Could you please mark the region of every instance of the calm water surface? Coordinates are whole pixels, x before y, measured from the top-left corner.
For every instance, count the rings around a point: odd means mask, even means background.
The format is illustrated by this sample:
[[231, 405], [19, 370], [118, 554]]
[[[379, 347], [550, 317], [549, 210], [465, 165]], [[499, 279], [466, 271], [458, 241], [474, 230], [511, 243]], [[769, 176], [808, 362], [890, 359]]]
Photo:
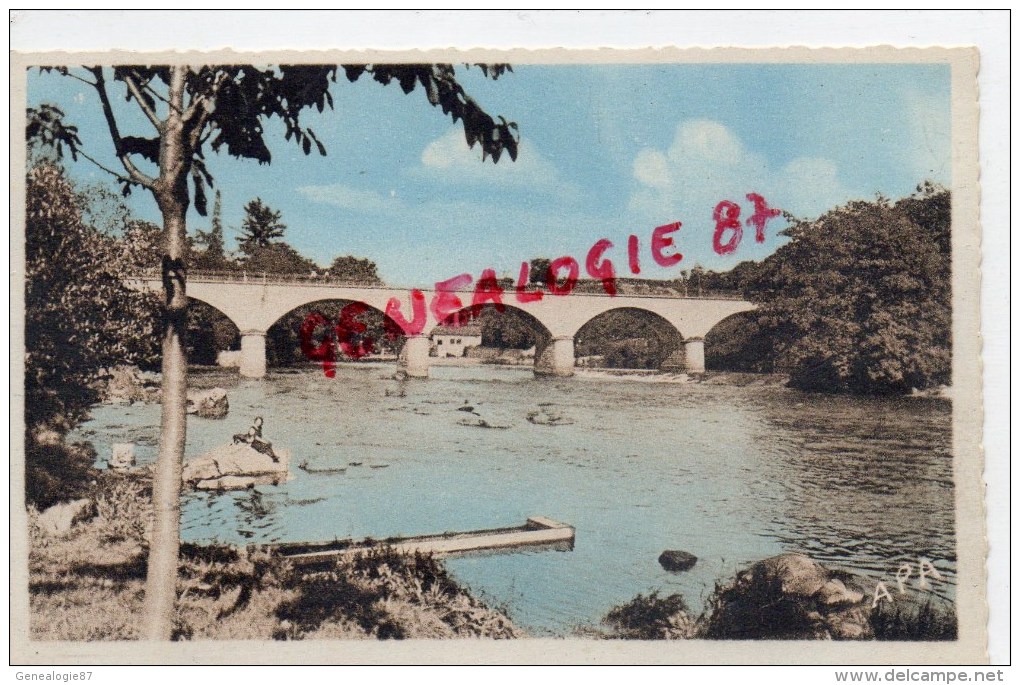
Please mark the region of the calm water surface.
[[[544, 515], [576, 526], [575, 550], [473, 556], [446, 560], [450, 571], [477, 594], [508, 609], [513, 619], [536, 634], [568, 634], [577, 626], [596, 623], [613, 606], [652, 590], [681, 593], [698, 609], [715, 584], [748, 563], [780, 552], [796, 551], [891, 584], [899, 564], [929, 558], [946, 578], [935, 590], [951, 599], [955, 582], [954, 504], [949, 401], [922, 399], [861, 399], [808, 395], [782, 388], [585, 377], [540, 380], [524, 369], [437, 367], [428, 381], [393, 382], [393, 365], [348, 365], [329, 380], [318, 370], [273, 374], [261, 381], [246, 381], [227, 373], [195, 373], [192, 385], [228, 388], [231, 414], [224, 421], [189, 417], [187, 458], [193, 458], [247, 430], [254, 415], [264, 415], [266, 438], [292, 452], [292, 480], [281, 486], [229, 494], [188, 493], [183, 506], [182, 538], [190, 541], [244, 543], [406, 535], [520, 524], [530, 515]], [[93, 441], [104, 460], [113, 442], [135, 442], [140, 464], [156, 460], [159, 406], [99, 406], [79, 434]], [[676, 576], [661, 569], [656, 558], [664, 548], [687, 550], [700, 558], [693, 570]], [[576, 421], [556, 427], [530, 424], [525, 417], [542, 403]], [[465, 399], [491, 423], [510, 425], [506, 430], [457, 425]], [[295, 468], [304, 459], [315, 469], [347, 467], [344, 473], [314, 474]]]

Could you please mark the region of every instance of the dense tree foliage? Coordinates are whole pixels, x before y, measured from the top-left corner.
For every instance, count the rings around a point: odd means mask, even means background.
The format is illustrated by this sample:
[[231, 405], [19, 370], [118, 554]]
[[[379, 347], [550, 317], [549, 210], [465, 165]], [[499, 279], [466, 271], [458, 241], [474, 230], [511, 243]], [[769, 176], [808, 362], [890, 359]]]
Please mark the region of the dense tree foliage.
[[200, 230], [196, 231], [192, 247], [190, 263], [192, 270], [201, 271], [229, 271], [236, 270], [236, 264], [227, 257], [222, 218], [222, 199], [220, 193], [217, 189], [211, 221], [211, 225], [208, 231]]
[[299, 275], [304, 276], [315, 275], [319, 274], [319, 267], [311, 260], [303, 256], [287, 243], [278, 242], [263, 246], [251, 247], [239, 265], [242, 269], [249, 272], [285, 275]]
[[86, 449], [60, 444], [59, 435], [86, 418], [89, 407], [100, 399], [107, 370], [119, 364], [143, 362], [150, 353], [156, 325], [151, 297], [130, 289], [123, 283], [138, 255], [123, 243], [82, 219], [90, 199], [76, 192], [59, 167], [46, 163], [28, 171], [26, 193], [25, 370], [26, 475], [27, 500], [42, 507], [75, 494], [91, 476], [88, 471], [95, 456]]
[[[300, 328], [310, 313], [317, 312], [334, 324], [340, 320], [340, 312], [349, 302], [334, 300], [326, 300], [303, 305], [294, 309], [271, 326], [267, 332], [266, 341], [267, 364], [271, 366], [288, 366], [310, 362], [300, 347]], [[381, 355], [397, 355], [403, 344], [403, 338], [392, 339], [386, 334], [385, 315], [380, 311], [370, 307], [356, 315], [356, 320], [365, 325], [365, 330], [349, 342], [356, 345], [362, 340], [371, 340], [372, 354]], [[339, 358], [343, 359], [343, 353], [339, 352]]]
[[951, 370], [951, 308], [950, 191], [927, 184], [917, 194], [896, 203], [881, 198], [873, 202], [855, 202], [833, 210], [812, 221], [794, 221], [786, 233], [792, 240], [750, 271], [743, 283], [747, 297], [759, 303], [760, 309], [747, 319], [747, 327], [763, 357], [752, 362], [763, 368], [790, 371], [792, 386], [807, 389], [868, 394], [902, 393], [949, 383]]
[[118, 364], [138, 362], [146, 350], [140, 341], [153, 338], [156, 322], [148, 316], [146, 296], [125, 286], [124, 280], [132, 268], [135, 255], [121, 242], [82, 221], [82, 209], [88, 200], [78, 195], [58, 167], [48, 165], [30, 169], [27, 178], [26, 255], [26, 421], [29, 427], [44, 424], [56, 426], [77, 424], [99, 397], [101, 379], [106, 369]]
[[340, 280], [346, 282], [367, 285], [382, 285], [384, 281], [379, 277], [375, 262], [349, 255], [336, 257], [326, 271], [326, 275], [333, 279]]
[[597, 316], [582, 327], [575, 336], [575, 353], [578, 357], [603, 356], [603, 365], [610, 368], [658, 369], [679, 350], [681, 342], [679, 334], [670, 324], [657, 315], [645, 311], [633, 309], [616, 309]]

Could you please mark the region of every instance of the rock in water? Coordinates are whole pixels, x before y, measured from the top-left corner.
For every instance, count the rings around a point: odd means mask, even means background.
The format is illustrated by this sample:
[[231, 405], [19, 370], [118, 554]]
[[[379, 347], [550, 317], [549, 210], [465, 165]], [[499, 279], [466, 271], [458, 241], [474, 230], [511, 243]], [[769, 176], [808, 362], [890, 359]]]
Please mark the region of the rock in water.
[[53, 505], [40, 514], [38, 518], [38, 526], [46, 535], [59, 536], [67, 534], [74, 523], [87, 520], [93, 516], [95, 512], [92, 503], [89, 499], [80, 499]]
[[668, 571], [675, 572], [681, 572], [689, 570], [695, 565], [698, 560], [696, 556], [687, 552], [679, 550], [666, 550], [659, 556], [658, 560], [661, 566]]
[[804, 555], [785, 554], [760, 561], [738, 574], [734, 581], [720, 588], [710, 600], [710, 609], [699, 637], [710, 639], [871, 639], [874, 635], [870, 620], [870, 605], [864, 599], [864, 592], [854, 585], [853, 575], [828, 569]]
[[573, 419], [561, 414], [557, 411], [547, 407], [543, 407], [536, 411], [531, 411], [526, 415], [527, 420], [533, 424], [551, 426], [570, 425], [574, 423]]
[[481, 417], [464, 417], [457, 421], [459, 425], [482, 428], [503, 429], [511, 428], [512, 427], [508, 424], [492, 421], [491, 422]]
[[127, 470], [135, 465], [134, 443], [116, 443], [112, 445], [112, 454], [108, 464], [109, 468], [115, 470]]
[[289, 452], [285, 450], [274, 450], [279, 460], [275, 463], [271, 457], [254, 449], [250, 445], [242, 443], [227, 445], [215, 448], [184, 465], [182, 480], [197, 489], [214, 490], [230, 490], [251, 488], [255, 485], [270, 484], [276, 485], [286, 481], [289, 477]]
[[223, 418], [227, 416], [229, 409], [227, 391], [222, 388], [214, 388], [209, 390], [203, 390], [189, 391], [187, 401], [187, 412], [205, 418]]

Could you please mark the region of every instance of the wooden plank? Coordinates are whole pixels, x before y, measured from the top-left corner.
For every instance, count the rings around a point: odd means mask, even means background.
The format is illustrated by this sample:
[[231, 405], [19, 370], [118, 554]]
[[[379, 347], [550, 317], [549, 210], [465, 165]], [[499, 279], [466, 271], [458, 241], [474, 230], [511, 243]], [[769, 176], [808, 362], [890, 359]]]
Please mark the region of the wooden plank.
[[[355, 543], [342, 549], [326, 549], [289, 554], [285, 551], [289, 547], [303, 548], [307, 543], [285, 543], [276, 548], [287, 558], [300, 565], [312, 564], [351, 554], [368, 552], [380, 546], [386, 545], [401, 553], [425, 553], [440, 556], [486, 550], [509, 549], [520, 547], [545, 545], [574, 541], [575, 532], [572, 526], [544, 517], [529, 517], [527, 524], [522, 527], [412, 537], [368, 544]], [[312, 548], [319, 543], [311, 543]]]

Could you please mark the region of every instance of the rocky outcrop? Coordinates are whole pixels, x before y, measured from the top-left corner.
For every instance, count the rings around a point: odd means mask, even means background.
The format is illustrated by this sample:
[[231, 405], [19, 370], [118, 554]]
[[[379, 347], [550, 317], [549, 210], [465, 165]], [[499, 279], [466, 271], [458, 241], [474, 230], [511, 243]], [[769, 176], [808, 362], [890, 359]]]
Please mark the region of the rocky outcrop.
[[187, 397], [187, 413], [196, 415], [200, 417], [217, 419], [226, 417], [229, 410], [229, 403], [226, 389], [216, 387], [211, 389], [189, 391]]
[[289, 479], [289, 453], [285, 450], [274, 450], [279, 461], [274, 461], [272, 457], [256, 450], [247, 444], [232, 444], [215, 448], [195, 459], [189, 461], [184, 465], [182, 478], [185, 483], [197, 489], [208, 490], [230, 490], [245, 489], [259, 485], [277, 485]]
[[52, 536], [59, 536], [66, 535], [75, 523], [91, 519], [95, 513], [95, 507], [92, 501], [88, 499], [79, 499], [68, 502], [56, 504], [48, 508], [38, 516], [37, 525], [44, 534]]
[[760, 561], [738, 574], [734, 581], [718, 589], [710, 601], [710, 608], [702, 620], [698, 636], [709, 639], [871, 639], [874, 635], [870, 621], [870, 607], [862, 590], [857, 587], [851, 574], [830, 570], [802, 554], [784, 554]]
[[680, 550], [666, 550], [659, 556], [658, 561], [662, 567], [668, 571], [675, 572], [681, 572], [689, 570], [695, 565], [698, 560], [696, 556], [687, 552]]
[[109, 370], [104, 401], [111, 404], [130, 404], [136, 402], [158, 402], [160, 395], [157, 376], [141, 372], [136, 366], [122, 365]]

